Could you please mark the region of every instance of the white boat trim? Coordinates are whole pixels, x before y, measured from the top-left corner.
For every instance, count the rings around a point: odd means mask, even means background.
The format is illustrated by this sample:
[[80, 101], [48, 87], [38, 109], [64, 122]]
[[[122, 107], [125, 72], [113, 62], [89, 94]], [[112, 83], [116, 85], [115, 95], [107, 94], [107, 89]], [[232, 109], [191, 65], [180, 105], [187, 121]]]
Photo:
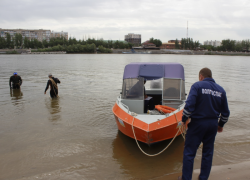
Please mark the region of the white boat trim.
[[[143, 122], [147, 124], [150, 124], [161, 120], [167, 118], [165, 117], [171, 116], [183, 109], [185, 105], [185, 102], [184, 102], [179, 106], [180, 107], [173, 112], [165, 115], [160, 115], [144, 114], [137, 114], [136, 119], [138, 119]], [[120, 95], [117, 99], [117, 104], [122, 110], [126, 112], [130, 115], [132, 116], [132, 112], [128, 110], [130, 109], [129, 108], [121, 102], [121, 100]]]

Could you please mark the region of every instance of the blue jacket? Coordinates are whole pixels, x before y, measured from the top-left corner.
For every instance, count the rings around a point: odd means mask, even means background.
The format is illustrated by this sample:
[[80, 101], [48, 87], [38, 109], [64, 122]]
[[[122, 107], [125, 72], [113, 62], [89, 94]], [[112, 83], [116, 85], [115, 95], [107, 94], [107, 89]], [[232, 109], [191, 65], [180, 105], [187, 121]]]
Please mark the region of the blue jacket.
[[200, 81], [193, 84], [190, 90], [190, 92], [183, 111], [182, 121], [184, 122], [189, 118], [196, 120], [194, 119], [219, 119], [219, 126], [223, 127], [224, 125], [228, 120], [230, 113], [228, 106], [226, 94], [225, 90], [219, 85], [215, 83], [214, 79], [210, 78], [206, 78], [202, 81]]

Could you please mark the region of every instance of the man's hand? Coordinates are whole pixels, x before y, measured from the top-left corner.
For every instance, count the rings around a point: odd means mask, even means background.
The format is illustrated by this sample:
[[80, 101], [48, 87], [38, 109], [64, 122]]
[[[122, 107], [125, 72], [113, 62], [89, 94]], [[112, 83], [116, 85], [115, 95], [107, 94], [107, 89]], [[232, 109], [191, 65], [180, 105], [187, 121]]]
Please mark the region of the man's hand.
[[180, 121], [179, 123], [178, 121], [177, 128], [179, 128], [186, 125], [186, 122], [184, 122]]
[[46, 94], [46, 92], [43, 93]]
[[190, 118], [188, 118], [185, 122], [181, 121], [182, 125], [184, 126], [188, 123], [190, 122]]
[[184, 126], [186, 125], [186, 122], [181, 121], [181, 125]]
[[219, 133], [223, 132], [223, 127], [218, 126], [218, 128], [217, 132]]

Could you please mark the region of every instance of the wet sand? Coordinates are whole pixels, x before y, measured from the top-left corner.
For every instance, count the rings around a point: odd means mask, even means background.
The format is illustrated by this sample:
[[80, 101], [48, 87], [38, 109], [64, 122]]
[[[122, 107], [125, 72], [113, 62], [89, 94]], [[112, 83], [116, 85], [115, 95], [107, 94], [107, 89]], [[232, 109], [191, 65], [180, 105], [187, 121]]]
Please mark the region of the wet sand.
[[[213, 166], [209, 177], [209, 180], [250, 180], [250, 161], [241, 162], [241, 163], [225, 165]], [[179, 175], [180, 177], [181, 175], [181, 173], [174, 173], [176, 174], [172, 174], [164, 176], [158, 178], [154, 178], [154, 180], [166, 180], [164, 179], [171, 180], [177, 180]], [[192, 180], [198, 180], [199, 172], [200, 174], [200, 169], [195, 169], [193, 172], [193, 176]]]
[[[225, 165], [217, 166], [213, 166], [212, 169], [209, 179], [210, 180], [246, 180], [250, 179], [250, 161], [245, 161], [247, 162], [243, 162], [236, 164]], [[200, 169], [196, 169], [195, 171], [194, 169], [193, 179], [198, 179], [198, 174], [199, 176]]]
[[[217, 166], [213, 166], [208, 180], [249, 180], [250, 178], [250, 161], [245, 161], [247, 162], [242, 162], [237, 164], [223, 165]], [[52, 179], [54, 178], [50, 177], [59, 172], [50, 172], [50, 173], [34, 176], [30, 177], [26, 177], [18, 179], [19, 180], [31, 180], [35, 178], [42, 179]], [[149, 180], [177, 180], [181, 173], [175, 173], [171, 174], [165, 175], [159, 177], [153, 178], [149, 178]], [[193, 173], [193, 177], [192, 180], [198, 180], [200, 169], [195, 169]], [[118, 178], [114, 177], [114, 179], [119, 179], [119, 176]]]

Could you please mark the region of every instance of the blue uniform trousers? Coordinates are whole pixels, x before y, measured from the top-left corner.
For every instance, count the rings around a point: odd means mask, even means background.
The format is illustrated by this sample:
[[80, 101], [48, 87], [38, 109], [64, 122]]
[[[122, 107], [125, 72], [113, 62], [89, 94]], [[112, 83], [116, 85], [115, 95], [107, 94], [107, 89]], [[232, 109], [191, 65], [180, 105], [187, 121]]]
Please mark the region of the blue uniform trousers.
[[200, 176], [200, 180], [207, 180], [209, 176], [211, 169], [213, 156], [214, 146], [215, 137], [217, 133], [218, 125], [218, 119], [192, 119], [188, 126], [188, 128], [186, 136], [183, 161], [182, 178], [184, 180], [192, 180], [193, 167], [194, 159], [196, 155], [197, 150], [201, 142], [203, 142], [202, 156], [201, 169]]

